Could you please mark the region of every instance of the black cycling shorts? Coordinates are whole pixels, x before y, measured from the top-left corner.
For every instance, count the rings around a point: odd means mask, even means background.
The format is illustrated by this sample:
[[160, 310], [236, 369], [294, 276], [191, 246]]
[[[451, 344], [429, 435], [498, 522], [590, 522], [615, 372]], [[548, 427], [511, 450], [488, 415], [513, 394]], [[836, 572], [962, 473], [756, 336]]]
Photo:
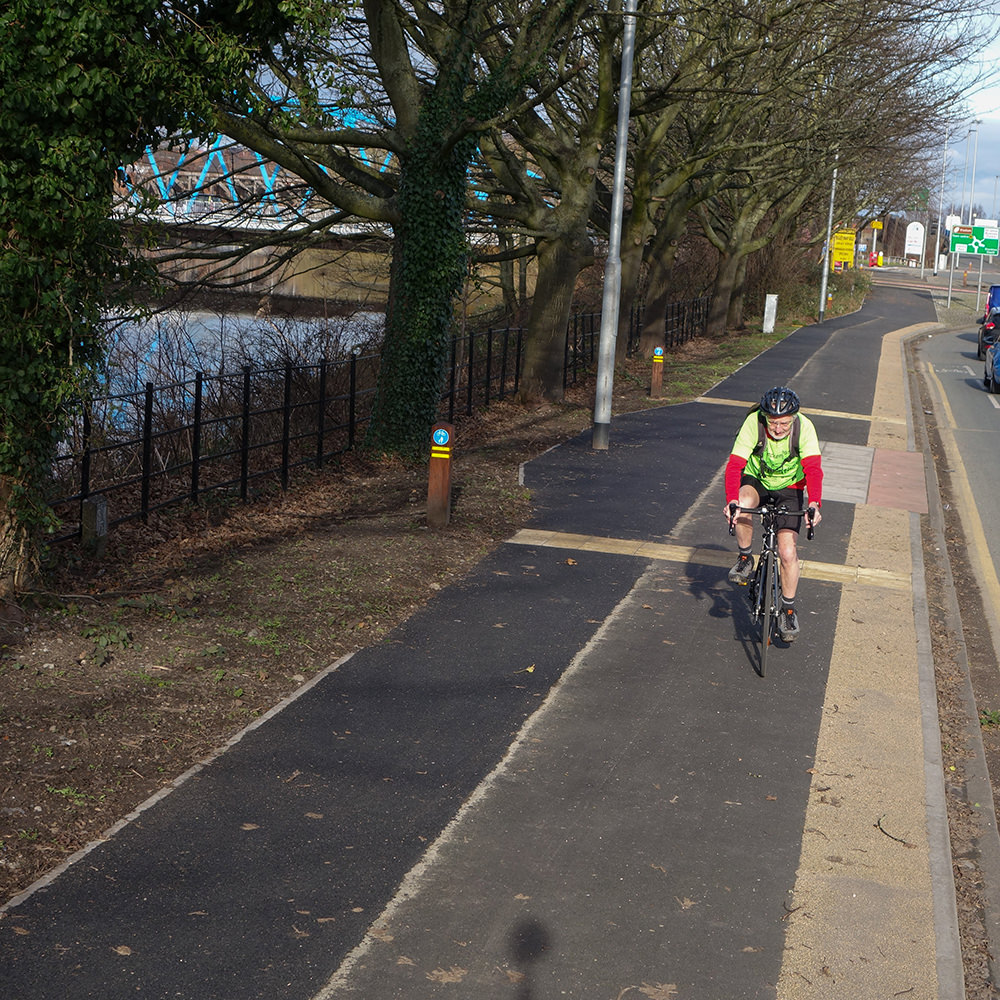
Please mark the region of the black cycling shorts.
[[[768, 491], [756, 477], [745, 474], [741, 478], [740, 486], [747, 485], [751, 486], [757, 491], [761, 504], [767, 501], [773, 501], [784, 502], [789, 510], [803, 510], [804, 490], [799, 488], [790, 487], [775, 491]], [[800, 516], [783, 515], [776, 518], [776, 526], [778, 530], [787, 529], [799, 533], [802, 519]]]

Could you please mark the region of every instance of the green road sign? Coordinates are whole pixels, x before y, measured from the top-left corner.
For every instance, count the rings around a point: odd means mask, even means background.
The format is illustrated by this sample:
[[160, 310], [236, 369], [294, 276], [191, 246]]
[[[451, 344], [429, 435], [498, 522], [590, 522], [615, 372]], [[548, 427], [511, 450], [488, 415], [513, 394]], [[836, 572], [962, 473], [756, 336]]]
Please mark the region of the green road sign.
[[1000, 255], [1000, 230], [997, 226], [984, 227], [956, 226], [951, 232], [950, 252], [955, 252], [982, 255]]

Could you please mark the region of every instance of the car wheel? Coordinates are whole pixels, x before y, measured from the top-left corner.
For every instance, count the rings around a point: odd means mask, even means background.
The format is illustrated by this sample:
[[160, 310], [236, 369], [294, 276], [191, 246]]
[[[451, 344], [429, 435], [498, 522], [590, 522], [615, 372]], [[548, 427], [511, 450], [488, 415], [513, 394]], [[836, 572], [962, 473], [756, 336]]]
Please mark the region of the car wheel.
[[997, 381], [995, 372], [991, 372], [989, 378], [988, 387], [988, 391], [992, 394], [1000, 393], [1000, 385]]
[[978, 339], [977, 350], [977, 359], [983, 360], [985, 356], [984, 344], [982, 334], [980, 334]]

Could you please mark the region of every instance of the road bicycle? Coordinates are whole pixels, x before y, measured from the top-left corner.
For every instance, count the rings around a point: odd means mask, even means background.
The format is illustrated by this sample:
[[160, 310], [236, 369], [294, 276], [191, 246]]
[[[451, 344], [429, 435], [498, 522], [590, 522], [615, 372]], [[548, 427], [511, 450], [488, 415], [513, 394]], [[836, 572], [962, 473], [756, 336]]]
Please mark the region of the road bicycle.
[[765, 677], [767, 656], [777, 625], [777, 617], [781, 607], [781, 595], [780, 562], [777, 551], [777, 519], [786, 515], [809, 518], [807, 538], [811, 540], [815, 534], [810, 509], [789, 509], [783, 501], [777, 502], [772, 501], [755, 508], [741, 507], [734, 503], [730, 504], [729, 530], [731, 535], [735, 533], [735, 515], [739, 513], [761, 516], [761, 549], [753, 576], [748, 583], [748, 597], [752, 619], [760, 628], [760, 649], [758, 661], [758, 674]]

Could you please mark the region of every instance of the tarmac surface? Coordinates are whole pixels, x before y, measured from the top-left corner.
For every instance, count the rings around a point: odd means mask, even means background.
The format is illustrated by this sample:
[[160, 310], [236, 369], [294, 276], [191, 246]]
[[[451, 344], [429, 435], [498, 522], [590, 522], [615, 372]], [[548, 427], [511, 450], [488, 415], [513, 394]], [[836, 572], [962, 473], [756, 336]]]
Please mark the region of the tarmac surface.
[[[880, 286], [861, 312], [797, 331], [692, 403], [613, 418], [610, 449], [595, 453], [587, 433], [524, 467], [536, 508], [535, 520], [378, 645], [343, 659], [72, 861], [0, 910], [0, 996], [25, 1000], [138, 997], [206, 1000], [463, 997], [544, 1000], [551, 998], [961, 998], [963, 991], [920, 545], [920, 514], [927, 510], [923, 455], [914, 451], [903, 342], [936, 326], [929, 293]], [[735, 552], [722, 512], [722, 469], [744, 412], [767, 387], [794, 386], [820, 432], [826, 475], [822, 523], [812, 543], [801, 539], [800, 639], [773, 647], [766, 677], [758, 677], [745, 592], [725, 580]]]

